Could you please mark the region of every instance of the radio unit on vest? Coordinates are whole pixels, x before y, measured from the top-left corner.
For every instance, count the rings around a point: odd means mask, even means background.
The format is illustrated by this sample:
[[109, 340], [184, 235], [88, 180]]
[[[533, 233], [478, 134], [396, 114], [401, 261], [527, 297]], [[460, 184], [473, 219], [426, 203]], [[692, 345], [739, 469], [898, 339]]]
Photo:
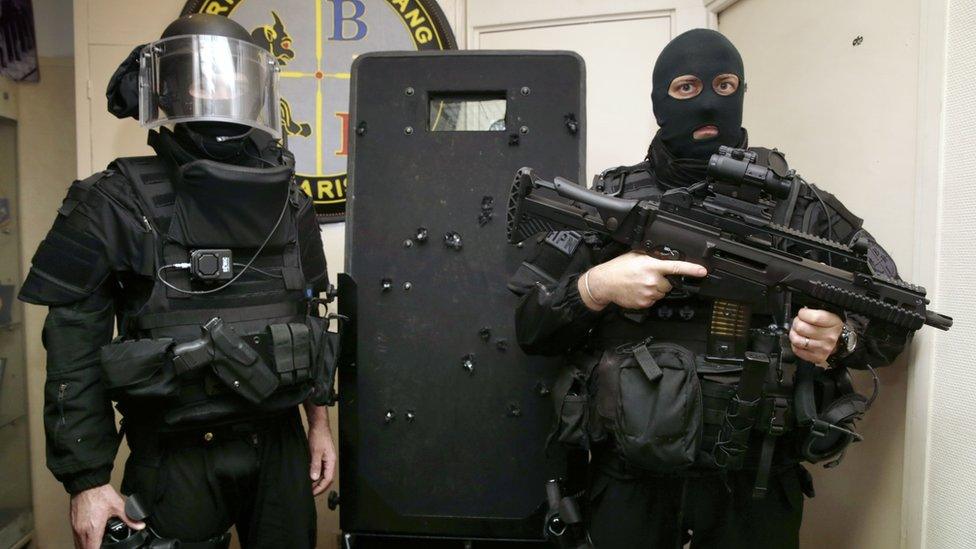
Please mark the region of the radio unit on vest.
[[193, 279], [208, 281], [215, 281], [230, 280], [233, 276], [233, 257], [231, 249], [203, 249], [192, 251], [190, 257], [190, 274]]

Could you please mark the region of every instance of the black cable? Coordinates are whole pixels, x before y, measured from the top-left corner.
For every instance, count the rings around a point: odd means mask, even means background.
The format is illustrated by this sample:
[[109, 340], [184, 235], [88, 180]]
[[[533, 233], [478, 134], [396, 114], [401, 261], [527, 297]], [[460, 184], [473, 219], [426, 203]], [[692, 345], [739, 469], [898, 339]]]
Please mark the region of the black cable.
[[[253, 266], [249, 268], [256, 272], [269, 277], [274, 278], [282, 279], [284, 275], [272, 273]], [[232, 264], [236, 267], [244, 267], [245, 264], [235, 262]]]
[[[819, 189], [812, 183], [809, 185], [815, 196], [819, 202], [825, 214], [827, 222], [827, 238], [832, 241], [834, 240], [833, 231], [833, 219], [829, 209], [825, 201], [820, 194]], [[827, 251], [827, 259], [828, 265], [832, 266], [831, 254]]]
[[226, 288], [235, 282], [249, 269], [251, 269], [254, 262], [260, 255], [273, 236], [277, 231], [283, 219], [288, 207], [290, 200], [291, 188], [289, 184], [286, 191], [286, 195], [282, 209], [273, 227], [255, 253], [239, 273], [230, 280], [216, 288], [205, 290], [188, 290], [180, 288], [170, 283], [163, 278], [162, 273], [165, 269], [182, 268], [176, 264], [165, 265], [159, 268], [156, 273], [157, 278], [166, 286], [176, 291], [189, 295], [203, 295], [215, 293]]

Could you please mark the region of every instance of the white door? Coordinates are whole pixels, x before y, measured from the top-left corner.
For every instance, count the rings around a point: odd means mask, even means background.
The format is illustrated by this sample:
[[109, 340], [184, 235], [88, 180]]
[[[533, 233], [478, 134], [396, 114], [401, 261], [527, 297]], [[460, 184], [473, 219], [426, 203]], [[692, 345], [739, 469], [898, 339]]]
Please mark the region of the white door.
[[672, 37], [692, 28], [709, 26], [710, 11], [702, 0], [579, 0], [572, 2], [553, 0], [470, 0], [463, 5], [466, 11], [464, 36], [458, 28], [459, 41], [471, 49], [570, 50], [580, 53], [586, 62], [587, 78], [587, 147], [586, 162], [588, 184], [593, 175], [609, 167], [640, 162], [656, 128], [650, 102], [652, 68], [657, 55]]

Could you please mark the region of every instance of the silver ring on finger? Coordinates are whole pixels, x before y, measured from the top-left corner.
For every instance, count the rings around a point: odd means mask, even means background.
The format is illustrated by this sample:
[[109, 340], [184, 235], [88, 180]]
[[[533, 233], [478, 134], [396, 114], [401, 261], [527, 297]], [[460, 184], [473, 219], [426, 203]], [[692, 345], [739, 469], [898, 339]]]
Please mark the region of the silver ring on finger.
[[810, 342], [810, 338], [809, 337], [805, 337], [804, 344], [803, 342], [802, 349], [804, 350], [808, 350]]

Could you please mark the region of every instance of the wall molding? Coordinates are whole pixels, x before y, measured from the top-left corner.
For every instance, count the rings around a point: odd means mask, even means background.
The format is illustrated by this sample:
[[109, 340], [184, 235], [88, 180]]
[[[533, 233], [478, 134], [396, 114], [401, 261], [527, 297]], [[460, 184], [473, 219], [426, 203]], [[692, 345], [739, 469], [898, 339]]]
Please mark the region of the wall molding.
[[592, 23], [611, 22], [634, 20], [668, 18], [670, 22], [672, 36], [675, 30], [675, 9], [652, 10], [578, 16], [540, 19], [475, 26], [468, 28], [467, 47], [471, 49], [480, 49], [480, 35], [490, 33], [576, 25]]
[[737, 2], [739, 0], [703, 0], [703, 4], [708, 13], [708, 28], [715, 30], [718, 30], [718, 18], [721, 12]]

